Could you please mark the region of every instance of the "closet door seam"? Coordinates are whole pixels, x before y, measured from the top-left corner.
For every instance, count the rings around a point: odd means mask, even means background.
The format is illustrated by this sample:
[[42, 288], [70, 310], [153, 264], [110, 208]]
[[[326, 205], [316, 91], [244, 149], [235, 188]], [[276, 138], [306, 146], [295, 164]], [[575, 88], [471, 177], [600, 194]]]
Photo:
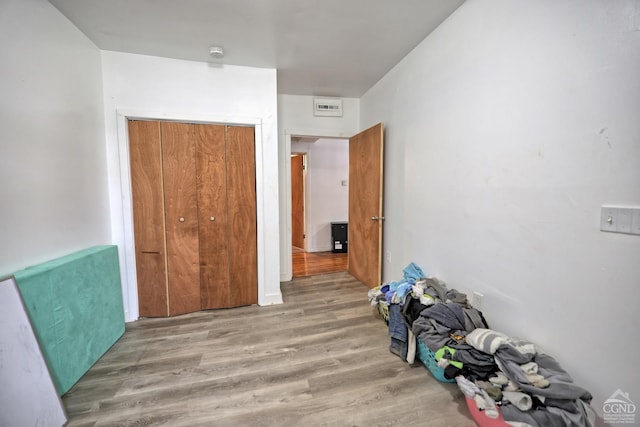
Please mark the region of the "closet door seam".
[[159, 146], [160, 166], [161, 181], [162, 217], [163, 229], [164, 231], [162, 240], [163, 244], [165, 283], [166, 305], [166, 315], [169, 316], [170, 314], [169, 285], [168, 259], [167, 242], [167, 230], [166, 209], [165, 186], [164, 166], [163, 145], [163, 135], [161, 122], [156, 122], [159, 129], [160, 141]]
[[231, 266], [232, 262], [230, 254], [231, 235], [230, 234], [231, 223], [229, 197], [229, 175], [228, 164], [229, 160], [228, 153], [229, 155], [228, 144], [228, 132], [229, 126], [225, 124], [224, 131], [224, 140], [225, 162], [224, 161], [225, 169], [225, 202], [227, 225], [225, 228], [225, 233], [227, 257], [228, 261], [226, 271], [228, 282], [227, 286], [229, 287], [227, 306], [232, 307], [232, 292], [233, 292], [231, 280], [232, 276]]

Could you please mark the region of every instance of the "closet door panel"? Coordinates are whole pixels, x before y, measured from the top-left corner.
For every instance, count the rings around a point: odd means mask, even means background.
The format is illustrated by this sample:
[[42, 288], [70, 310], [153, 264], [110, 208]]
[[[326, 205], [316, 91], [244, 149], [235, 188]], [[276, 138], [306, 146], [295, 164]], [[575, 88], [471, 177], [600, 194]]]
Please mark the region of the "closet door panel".
[[196, 181], [195, 146], [193, 136], [193, 125], [181, 123], [161, 122], [163, 161], [163, 170], [165, 194], [165, 214], [166, 230], [169, 310], [170, 315], [192, 312], [200, 310], [199, 250]]
[[166, 259], [164, 221], [164, 211], [160, 130], [160, 123], [149, 121], [129, 121], [130, 164], [131, 174], [136, 265], [139, 307], [139, 314], [143, 317], [168, 316], [167, 296]]
[[253, 304], [257, 304], [257, 241], [256, 216], [255, 161], [254, 128], [249, 127], [229, 126], [226, 132], [227, 154], [227, 180], [229, 235], [229, 260], [231, 303], [231, 307]]
[[199, 229], [201, 309], [226, 308], [230, 306], [228, 242], [227, 199], [225, 137], [225, 125], [195, 125], [195, 132]]

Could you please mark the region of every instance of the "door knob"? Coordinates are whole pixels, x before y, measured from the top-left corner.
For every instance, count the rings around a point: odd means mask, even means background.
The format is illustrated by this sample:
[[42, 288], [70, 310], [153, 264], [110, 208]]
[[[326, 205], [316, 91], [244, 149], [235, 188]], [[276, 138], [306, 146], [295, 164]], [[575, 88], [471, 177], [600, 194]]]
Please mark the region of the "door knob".
[[376, 221], [384, 220], [385, 219], [383, 215], [382, 217], [377, 216], [373, 216], [372, 215], [371, 220]]
[[215, 221], [215, 217], [213, 216], [211, 216], [210, 219], [210, 221]]
[[185, 218], [184, 217], [180, 217], [179, 220], [179, 222], [185, 222]]

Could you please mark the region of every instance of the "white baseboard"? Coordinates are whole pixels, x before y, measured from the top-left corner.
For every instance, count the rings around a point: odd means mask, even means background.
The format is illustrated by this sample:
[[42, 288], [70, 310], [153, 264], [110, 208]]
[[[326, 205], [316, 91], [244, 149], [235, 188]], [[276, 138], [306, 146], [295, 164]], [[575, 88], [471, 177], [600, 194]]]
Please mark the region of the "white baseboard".
[[263, 306], [274, 305], [283, 304], [283, 300], [282, 295], [281, 293], [274, 293], [272, 294], [266, 294], [263, 300], [258, 302], [260, 306]]

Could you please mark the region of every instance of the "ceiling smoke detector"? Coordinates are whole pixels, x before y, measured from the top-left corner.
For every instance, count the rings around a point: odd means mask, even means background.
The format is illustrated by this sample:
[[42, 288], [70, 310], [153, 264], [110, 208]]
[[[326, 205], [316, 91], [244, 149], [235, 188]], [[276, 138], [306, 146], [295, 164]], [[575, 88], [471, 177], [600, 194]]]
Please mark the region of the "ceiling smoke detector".
[[218, 46], [211, 46], [210, 49], [210, 56], [214, 58], [214, 59], [218, 59], [224, 57], [224, 51], [222, 47]]

